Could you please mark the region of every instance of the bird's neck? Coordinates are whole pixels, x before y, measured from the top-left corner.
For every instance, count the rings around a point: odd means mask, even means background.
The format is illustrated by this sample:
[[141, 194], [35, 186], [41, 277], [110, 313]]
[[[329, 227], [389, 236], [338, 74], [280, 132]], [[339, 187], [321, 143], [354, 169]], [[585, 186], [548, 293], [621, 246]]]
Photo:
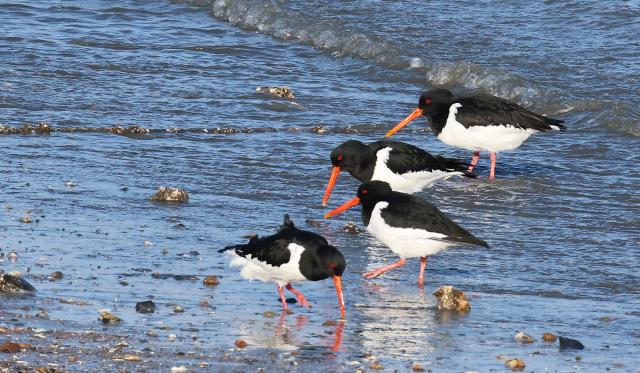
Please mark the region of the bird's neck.
[[446, 123], [448, 117], [448, 113], [444, 113], [436, 115], [430, 116], [429, 117], [429, 122], [432, 130], [435, 136], [438, 136], [442, 131]]

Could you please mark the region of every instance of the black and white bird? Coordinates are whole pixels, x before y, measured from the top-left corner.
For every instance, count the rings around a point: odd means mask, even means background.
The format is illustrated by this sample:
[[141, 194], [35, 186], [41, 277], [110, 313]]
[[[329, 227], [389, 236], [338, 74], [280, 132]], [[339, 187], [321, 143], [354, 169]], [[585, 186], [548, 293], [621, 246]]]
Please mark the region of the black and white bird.
[[424, 282], [424, 272], [427, 262], [427, 257], [453, 246], [466, 245], [472, 245], [488, 247], [486, 242], [476, 237], [461, 227], [430, 203], [413, 195], [392, 191], [388, 183], [380, 181], [373, 181], [361, 184], [356, 197], [337, 208], [326, 214], [325, 218], [337, 215], [358, 204], [362, 204], [362, 220], [368, 231], [400, 257], [397, 262], [366, 273], [362, 276], [369, 278], [375, 278], [390, 270], [404, 265], [406, 258], [413, 258], [420, 257], [421, 261], [418, 283], [421, 287]]
[[433, 155], [413, 145], [401, 142], [387, 140], [377, 141], [367, 145], [357, 140], [349, 140], [333, 149], [330, 156], [333, 168], [323, 199], [323, 207], [326, 205], [340, 172], [347, 171], [355, 178], [362, 182], [378, 180], [387, 182], [394, 191], [412, 194], [432, 185], [438, 180], [448, 178], [455, 175], [463, 175], [469, 177], [476, 177], [473, 173], [467, 170], [468, 165], [457, 160]]
[[306, 297], [300, 292], [292, 287], [291, 283], [308, 280], [313, 281], [323, 280], [332, 276], [335, 285], [341, 314], [344, 318], [345, 312], [341, 278], [346, 266], [345, 258], [339, 250], [329, 244], [322, 236], [296, 228], [288, 215], [285, 215], [283, 225], [276, 234], [261, 238], [255, 236], [250, 239], [249, 243], [225, 247], [218, 252], [229, 252], [233, 257], [230, 265], [241, 268], [241, 276], [249, 280], [274, 281], [277, 285], [278, 293], [286, 312], [287, 308], [284, 292], [285, 287], [295, 295], [301, 306], [310, 307]]
[[469, 171], [471, 171], [479, 159], [480, 151], [486, 151], [490, 153], [491, 164], [490, 179], [495, 177], [496, 152], [514, 150], [528, 138], [535, 133], [553, 130], [567, 131], [562, 120], [552, 119], [535, 113], [516, 104], [495, 96], [483, 95], [456, 97], [449, 91], [445, 89], [434, 89], [421, 94], [417, 108], [406, 118], [387, 133], [385, 137], [389, 137], [415, 119], [423, 115], [427, 116], [433, 132], [440, 141], [452, 146], [474, 151]]

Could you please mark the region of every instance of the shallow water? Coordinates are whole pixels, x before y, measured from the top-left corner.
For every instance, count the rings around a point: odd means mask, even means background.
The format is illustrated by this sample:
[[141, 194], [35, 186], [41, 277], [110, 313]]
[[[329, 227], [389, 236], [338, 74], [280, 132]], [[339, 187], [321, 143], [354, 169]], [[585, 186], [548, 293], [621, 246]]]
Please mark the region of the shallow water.
[[[379, 3], [332, 5], [328, 3], [233, 1], [196, 4], [170, 3], [80, 1], [55, 5], [48, 2], [1, 3], [0, 123], [13, 126], [43, 120], [67, 130], [137, 124], [158, 131], [136, 136], [79, 132], [2, 136], [0, 239], [1, 253], [18, 252], [15, 264], [2, 257], [0, 270], [21, 272], [39, 290], [34, 297], [0, 299], [1, 325], [112, 334], [136, 340], [130, 349], [143, 357], [141, 365], [157, 367], [184, 365], [198, 371], [203, 360], [222, 370], [235, 368], [279, 370], [324, 364], [328, 370], [351, 371], [378, 359], [385, 368], [407, 369], [415, 362], [435, 371], [502, 370], [505, 362], [495, 356], [524, 357], [528, 370], [637, 370], [638, 330], [640, 191], [637, 96], [630, 88], [638, 83], [638, 52], [628, 39], [639, 26], [633, 1], [626, 11], [581, 3], [549, 2], [522, 7], [518, 12], [538, 15], [524, 26], [510, 5], [500, 9], [438, 5], [412, 14], [415, 4]], [[457, 90], [482, 90], [507, 97], [565, 121], [570, 131], [533, 137], [515, 152], [499, 154], [496, 181], [487, 182], [488, 158], [481, 158], [478, 180], [451, 179], [421, 194], [489, 244], [491, 249], [456, 248], [429, 258], [424, 292], [416, 286], [418, 261], [373, 281], [360, 278], [364, 271], [397, 259], [369, 234], [351, 235], [340, 230], [349, 219], [361, 225], [358, 209], [324, 222], [320, 203], [329, 172], [329, 150], [349, 138], [372, 142], [413, 109], [420, 90], [438, 83]], [[339, 316], [331, 281], [299, 285], [314, 307], [283, 318], [264, 318], [262, 312], [280, 310], [274, 285], [243, 281], [216, 249], [246, 240], [245, 233], [270, 234], [280, 225], [285, 212], [300, 227], [318, 232], [342, 250], [349, 261], [344, 281], [348, 317], [343, 327], [322, 324]], [[39, 366], [51, 361], [73, 371], [109, 366], [127, 370], [136, 364], [114, 361], [110, 354], [86, 354], [85, 365], [38, 355], [55, 337], [31, 341], [37, 349], [16, 358]], [[465, 317], [438, 314], [431, 293], [441, 284], [452, 284], [470, 295], [472, 311]], [[424, 120], [393, 136], [431, 151], [465, 159], [469, 154], [445, 146], [424, 130]], [[512, 339], [518, 329], [539, 339], [544, 331], [579, 339], [588, 347], [582, 352], [559, 352], [557, 345], [521, 345]], [[160, 184], [178, 186], [191, 193], [188, 205], [161, 205], [146, 200]], [[292, 101], [254, 94], [256, 86], [289, 85], [298, 97]], [[358, 182], [342, 175], [329, 203], [334, 206], [352, 197]], [[104, 327], [97, 321], [98, 309], [108, 308], [125, 320], [121, 325]], [[153, 315], [135, 313], [135, 302], [152, 298], [159, 308]], [[200, 276], [197, 281], [155, 278], [152, 273]], [[212, 273], [222, 277], [216, 288], [203, 287], [201, 278]], [[247, 340], [248, 349], [229, 351], [236, 339]], [[488, 25], [472, 16], [481, 11], [496, 22]], [[46, 277], [59, 269], [65, 276], [53, 283]], [[19, 222], [29, 209], [34, 223]], [[49, 318], [34, 317], [41, 308], [47, 308]], [[223, 134], [222, 128], [242, 129], [242, 133]], [[186, 312], [173, 314], [175, 303]], [[64, 303], [71, 298], [87, 305]], [[326, 133], [311, 130], [324, 125]]]

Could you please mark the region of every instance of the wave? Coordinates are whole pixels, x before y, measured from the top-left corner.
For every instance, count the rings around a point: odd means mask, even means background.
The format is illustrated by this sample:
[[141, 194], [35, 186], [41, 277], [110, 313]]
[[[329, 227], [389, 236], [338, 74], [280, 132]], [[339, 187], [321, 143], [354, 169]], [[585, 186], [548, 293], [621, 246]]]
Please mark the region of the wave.
[[457, 93], [482, 92], [505, 98], [550, 116], [573, 114], [590, 118], [589, 123], [596, 122], [600, 125], [619, 133], [640, 137], [640, 125], [638, 125], [638, 112], [630, 105], [619, 102], [596, 102], [595, 100], [576, 97], [560, 89], [541, 87], [526, 78], [510, 72], [464, 61], [426, 63], [424, 58], [408, 55], [403, 51], [412, 49], [386, 41], [381, 36], [345, 26], [346, 22], [335, 19], [325, 19], [299, 9], [289, 10], [278, 2], [261, 0], [176, 0], [180, 2], [192, 4], [207, 8], [214, 17], [246, 30], [255, 31], [280, 39], [297, 41], [328, 52], [337, 57], [345, 56], [371, 61], [375, 64], [394, 70], [409, 71], [414, 77], [408, 81], [415, 81], [415, 74], [421, 74], [427, 86], [437, 86], [449, 88]]

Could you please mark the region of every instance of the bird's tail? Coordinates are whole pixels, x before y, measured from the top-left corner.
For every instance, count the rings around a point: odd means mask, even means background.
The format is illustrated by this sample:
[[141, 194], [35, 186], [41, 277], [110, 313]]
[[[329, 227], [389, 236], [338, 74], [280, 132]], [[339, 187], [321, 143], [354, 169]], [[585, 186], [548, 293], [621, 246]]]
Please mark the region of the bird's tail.
[[236, 251], [242, 251], [254, 245], [258, 241], [258, 237], [257, 235], [253, 235], [247, 244], [241, 244], [228, 246], [222, 249], [218, 250], [219, 253], [221, 253], [232, 250]]
[[456, 159], [443, 157], [438, 156], [441, 162], [443, 162], [448, 169], [454, 171], [460, 172], [466, 177], [472, 178], [476, 178], [477, 176], [476, 174], [468, 170], [470, 164]]
[[561, 124], [565, 122], [562, 120], [560, 120], [548, 118], [547, 121], [548, 125], [552, 128], [550, 129], [556, 130], [563, 131], [563, 132], [567, 130], [566, 126], [565, 126]]

